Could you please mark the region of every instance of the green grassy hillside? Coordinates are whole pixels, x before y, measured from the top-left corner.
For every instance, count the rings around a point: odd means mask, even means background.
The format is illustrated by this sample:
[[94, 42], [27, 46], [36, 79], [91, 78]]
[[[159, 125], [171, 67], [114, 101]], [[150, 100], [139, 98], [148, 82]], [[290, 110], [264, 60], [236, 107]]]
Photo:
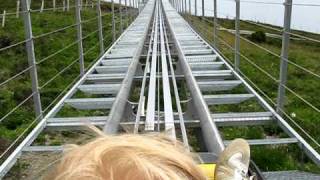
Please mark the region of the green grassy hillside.
[[[260, 48], [241, 38], [241, 54], [243, 54], [240, 59], [240, 69], [246, 80], [252, 84], [254, 83], [258, 88], [262, 90], [261, 95], [266, 95], [265, 98], [274, 108], [277, 95], [280, 64], [280, 58], [269, 53], [261, 49], [264, 48], [279, 55], [281, 51], [281, 39], [267, 37], [265, 42], [255, 42]], [[288, 80], [287, 87], [289, 88], [312, 104], [316, 108], [320, 109], [320, 98], [318, 94], [320, 86], [319, 79], [309, 73], [294, 65], [294, 63], [315, 73], [320, 74], [320, 65], [319, 61], [320, 53], [320, 44], [304, 40], [290, 40], [290, 46], [289, 59], [290, 61], [288, 71]], [[264, 148], [253, 148], [253, 154], [255, 162], [264, 170], [275, 170], [298, 169], [314, 171], [320, 172], [318, 167], [314, 165], [297, 151], [297, 146], [292, 145], [280, 147], [276, 151], [274, 147]], [[320, 122], [319, 113], [296, 96], [292, 92], [287, 90], [285, 105], [284, 111], [300, 126], [314, 138], [319, 142], [320, 138], [318, 131], [318, 125]], [[266, 138], [266, 136], [272, 136], [279, 130], [272, 128], [267, 129], [251, 127], [244, 128], [224, 128], [224, 138], [232, 138], [240, 136], [250, 138]], [[203, 20], [199, 17], [189, 16], [184, 16], [194, 27], [209, 43], [213, 44], [213, 22], [212, 18], [207, 18]], [[234, 52], [233, 48], [235, 39], [233, 34], [224, 30], [219, 30], [219, 41], [218, 45], [219, 49], [232, 66], [234, 63]], [[282, 34], [275, 30], [270, 30], [241, 20], [240, 26], [240, 30], [262, 31], [266, 33]], [[234, 29], [234, 21], [226, 19], [219, 19], [219, 23], [222, 27], [220, 28]], [[320, 35], [301, 31], [293, 31], [294, 33], [299, 34], [316, 39], [320, 40]], [[286, 118], [288, 123], [291, 124], [298, 132], [302, 132], [292, 121]], [[313, 143], [302, 133], [302, 137], [306, 138], [318, 151], [318, 146]], [[244, 38], [251, 39], [250, 35], [240, 35]], [[263, 134], [264, 129], [268, 134]], [[271, 26], [276, 29], [280, 27]], [[291, 152], [292, 156], [287, 152]], [[298, 159], [299, 161], [293, 160]]]
[[[39, 77], [39, 87], [44, 114], [50, 110], [56, 101], [54, 101], [57, 97], [61, 97], [61, 92], [71, 84], [79, 77], [78, 49], [76, 33], [75, 20], [75, 15], [74, 0], [70, 1], [70, 11], [62, 11], [62, 1], [57, 1], [56, 7], [61, 7], [56, 11], [49, 10], [42, 12], [32, 12], [32, 26], [33, 30], [38, 77]], [[30, 124], [35, 118], [32, 98], [30, 98], [0, 123], [0, 152], [3, 152]], [[0, 119], [8, 113], [32, 94], [31, 87], [31, 81], [29, 77], [29, 71], [24, 73], [5, 84], [0, 86]], [[96, 12], [96, 8], [84, 7], [82, 11], [82, 21], [86, 21], [82, 24], [83, 30], [83, 43], [85, 58], [85, 69], [89, 68], [92, 63], [99, 57], [99, 50], [97, 26]], [[9, 14], [15, 12], [16, 1], [0, 0], [0, 11], [5, 9], [8, 14], [5, 27], [0, 28], [0, 49], [24, 40], [23, 18], [16, 18], [15, 14]], [[0, 50], [0, 84], [16, 74], [28, 68], [28, 61], [26, 56], [25, 43], [6, 50]], [[111, 27], [111, 16], [109, 4], [102, 4], [103, 31], [105, 48], [107, 48], [112, 44]], [[30, 8], [36, 11], [40, 8], [40, 0], [33, 0]], [[41, 34], [48, 33], [68, 26], [73, 26], [47, 36], [41, 37]], [[52, 1], [46, 1], [45, 8], [52, 8]], [[119, 18], [116, 14], [116, 27], [119, 31]], [[117, 30], [117, 37], [120, 33]], [[127, 25], [126, 20], [123, 25]]]

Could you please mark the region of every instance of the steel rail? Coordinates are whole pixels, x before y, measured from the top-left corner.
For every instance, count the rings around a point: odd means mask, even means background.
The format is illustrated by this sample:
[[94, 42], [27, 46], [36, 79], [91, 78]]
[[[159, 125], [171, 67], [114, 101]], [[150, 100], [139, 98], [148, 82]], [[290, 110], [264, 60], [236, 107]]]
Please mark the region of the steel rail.
[[[157, 77], [156, 75], [157, 81], [157, 122], [158, 126], [157, 127], [157, 131], [160, 132], [160, 118], [161, 116], [160, 111], [161, 111], [160, 106], [160, 93], [161, 93], [160, 89], [161, 85], [161, 81], [160, 81], [162, 77], [161, 73], [160, 72], [160, 58], [158, 54], [160, 50], [159, 46], [157, 48]], [[158, 9], [159, 11], [159, 7], [158, 5]], [[157, 38], [159, 38], [158, 35]], [[157, 43], [159, 44], [159, 42]]]
[[145, 91], [147, 76], [147, 74], [149, 70], [150, 62], [150, 57], [152, 50], [152, 41], [154, 40], [154, 36], [155, 22], [155, 15], [154, 18], [151, 32], [150, 37], [149, 44], [146, 61], [145, 68], [143, 76], [141, 88], [139, 98], [139, 100], [137, 112], [135, 120], [134, 130], [133, 132], [134, 134], [138, 133], [139, 129], [140, 122], [141, 116], [141, 111], [144, 110], [144, 106], [145, 100], [146, 100], [144, 95]]
[[155, 19], [155, 26], [153, 44], [152, 54], [151, 63], [150, 76], [149, 80], [148, 93], [147, 108], [145, 124], [145, 130], [148, 131], [154, 131], [155, 110], [156, 94], [156, 79], [157, 63], [157, 59], [158, 39], [158, 18], [159, 20], [158, 12], [159, 14], [158, 7], [158, 2], [156, 2]]
[[[284, 58], [285, 61], [294, 66], [314, 76], [318, 78], [320, 78], [320, 74], [318, 74], [298, 64], [288, 59]], [[281, 57], [281, 56], [273, 52], [272, 51], [267, 49], [262, 46], [257, 44], [258, 43], [255, 43], [248, 39], [240, 35], [239, 37], [243, 40], [263, 50], [270, 54], [279, 58]], [[227, 31], [228, 33], [233, 34], [232, 32]], [[219, 25], [221, 24], [217, 24], [218, 26], [222, 27], [224, 27]], [[289, 32], [288, 32], [289, 34], [293, 35], [295, 34], [293, 34]], [[214, 23], [212, 22], [208, 22], [212, 24]], [[208, 30], [205, 31], [208, 32]]]
[[[301, 130], [312, 142], [319, 146], [320, 146], [320, 144], [305, 130], [296, 122], [285, 112], [281, 109], [282, 113], [284, 113], [289, 120], [293, 122], [295, 126]], [[253, 82], [241, 71], [239, 73], [243, 76], [264, 96], [274, 105], [276, 105], [270, 97], [265, 93]], [[309, 105], [310, 103], [301, 97], [302, 96], [298, 97], [296, 94], [297, 97], [303, 101], [312, 108], [316, 111], [318, 112], [318, 111], [317, 107], [316, 110], [313, 105], [313, 107]], [[224, 44], [232, 50], [233, 50], [233, 47], [229, 45], [229, 44], [219, 37], [217, 38], [224, 43]], [[232, 64], [230, 60], [227, 57], [223, 56], [230, 64]], [[285, 88], [289, 90], [290, 92], [294, 90], [289, 89], [285, 85]], [[221, 53], [218, 49], [217, 51], [220, 53]], [[278, 82], [277, 79], [276, 82]]]
[[[63, 105], [65, 100], [71, 97], [76, 91], [78, 86], [83, 83], [88, 75], [94, 71], [96, 66], [102, 62], [104, 56], [108, 54], [125, 33], [123, 33], [115, 42], [100, 58], [79, 80], [79, 81], [72, 86], [72, 87], [59, 101], [46, 115], [46, 116], [39, 121], [39, 122], [25, 138], [9, 156], [1, 165], [0, 168], [0, 178], [3, 178], [6, 174], [12, 167], [20, 155], [24, 148], [30, 145], [42, 131], [46, 126], [47, 120], [48, 118], [52, 117], [61, 109]], [[32, 127], [35, 123], [37, 121], [34, 121], [33, 125], [29, 127]], [[129, 27], [133, 25], [133, 21]], [[125, 31], [126, 32], [127, 32], [129, 28]], [[38, 119], [36, 120], [39, 120], [39, 116]]]
[[[160, 105], [161, 101], [160, 95], [161, 91], [160, 92], [161, 83], [162, 73], [160, 71], [160, 58], [161, 58], [159, 54], [160, 50], [160, 45], [159, 47], [160, 42], [158, 40], [157, 45], [157, 75], [156, 74], [157, 82], [157, 131], [160, 132], [160, 124], [161, 112], [160, 114], [161, 109]], [[160, 11], [160, 7], [158, 2], [157, 6], [157, 10], [158, 14], [159, 15]], [[158, 17], [157, 17], [159, 21], [159, 16]], [[156, 37], [159, 38], [159, 35]], [[159, 26], [159, 25], [160, 24], [156, 25]]]
[[183, 143], [185, 147], [189, 150], [190, 150], [187, 134], [186, 130], [185, 125], [182, 108], [181, 107], [181, 103], [179, 95], [175, 74], [172, 61], [168, 38], [167, 36], [166, 29], [167, 29], [165, 25], [163, 27], [164, 32], [165, 42], [168, 54], [167, 54], [169, 62], [170, 71], [171, 75], [171, 79], [173, 84], [174, 92], [176, 103], [177, 108], [179, 117], [180, 126], [182, 137]]
[[[300, 146], [305, 152], [311, 160], [313, 160], [316, 164], [320, 165], [320, 155], [303, 137], [299, 135], [299, 133], [288, 124], [285, 119], [284, 119], [262, 98], [260, 94], [255, 91], [254, 88], [252, 88], [250, 84], [249, 84], [241, 77], [239, 73], [235, 72], [230, 64], [213, 48], [202, 38], [203, 40], [216, 54], [225, 64], [233, 73], [236, 78], [242, 81], [242, 82], [249, 92], [250, 92], [255, 95], [255, 96], [264, 107], [266, 109], [271, 112], [277, 121], [278, 125], [290, 136], [296, 138], [300, 144]], [[188, 25], [193, 31], [193, 32], [197, 34], [198, 33], [194, 31], [189, 24]], [[197, 36], [201, 37], [200, 35]]]
[[[182, 69], [193, 101], [195, 105], [194, 107], [200, 119], [200, 124], [205, 143], [207, 148], [209, 152], [219, 153], [224, 149], [224, 145], [222, 139], [218, 130], [214, 123], [210, 112], [198, 85], [196, 81], [186, 60], [186, 58], [182, 51], [181, 45], [180, 44], [176, 37], [176, 34], [171, 23], [169, 18], [168, 18], [166, 13], [170, 12], [171, 13], [175, 13], [174, 9], [165, 9], [165, 14], [166, 20], [168, 24], [169, 29], [172, 36], [178, 52], [179, 59], [180, 65]], [[177, 15], [179, 18], [180, 16], [178, 13]], [[165, 7], [164, 3], [162, 7]], [[184, 20], [181, 18], [182, 22]]]
[[160, 44], [161, 60], [162, 80], [163, 99], [164, 103], [164, 107], [165, 125], [165, 130], [166, 132], [171, 138], [176, 139], [176, 136], [174, 124], [174, 119], [173, 114], [171, 97], [170, 88], [170, 84], [168, 74], [168, 68], [166, 55], [165, 44], [163, 29], [163, 20], [161, 8], [160, 3], [159, 6], [159, 20], [160, 40]]
[[[150, 15], [151, 17], [147, 19], [146, 25], [144, 30], [143, 31], [143, 36], [137, 46], [137, 50], [136, 50], [131, 63], [130, 64], [128, 68], [128, 70], [122, 82], [122, 84], [110, 111], [106, 125], [104, 127], [104, 132], [108, 134], [113, 134], [117, 132], [119, 128], [119, 125], [124, 113], [130, 91], [134, 76], [135, 73], [139, 62], [140, 55], [142, 51], [145, 40], [151, 23], [152, 15], [151, 13]], [[141, 18], [146, 16], [145, 11], [148, 11], [150, 7], [149, 8], [150, 5], [153, 10], [155, 7], [155, 2], [154, 0], [150, 0], [147, 5], [138, 16], [137, 19]]]
[[[285, 116], [300, 130], [314, 143], [318, 146], [320, 147], [320, 144], [305, 130], [295, 121], [282, 109], [280, 109]], [[239, 73], [240, 74], [252, 84], [255, 89], [256, 89], [265, 97], [275, 106], [276, 106], [276, 104], [272, 99], [271, 97], [270, 97], [257, 85], [247, 76], [240, 70]], [[232, 61], [223, 55], [221, 51], [219, 50], [217, 50], [224, 59], [231, 64], [232, 64]], [[222, 42], [226, 43], [226, 44], [229, 48], [233, 49], [229, 44], [222, 40]]]
[[[245, 55], [243, 53], [239, 52], [240, 56], [245, 60], [262, 72], [275, 82], [278, 83], [279, 83], [279, 80], [274, 77], [269, 73], [262, 68], [260, 66], [253, 62], [253, 60], [249, 58]], [[283, 84], [280, 86], [282, 86], [290, 92], [297, 97], [306, 104], [310, 107], [317, 112], [320, 112], [320, 109], [318, 108], [310, 102], [294, 91], [290, 88]], [[228, 43], [223, 40], [219, 38], [220, 40], [225, 42], [225, 43], [229, 48], [233, 50], [233, 49]], [[203, 29], [206, 31], [209, 31], [207, 30]]]

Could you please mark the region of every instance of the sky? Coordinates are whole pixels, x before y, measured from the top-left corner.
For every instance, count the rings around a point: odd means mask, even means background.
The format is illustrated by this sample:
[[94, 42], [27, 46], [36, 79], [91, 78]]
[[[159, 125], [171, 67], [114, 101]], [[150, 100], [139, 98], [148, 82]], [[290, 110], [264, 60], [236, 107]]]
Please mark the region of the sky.
[[[275, 25], [282, 26], [284, 18], [284, 5], [282, 4], [285, 0], [244, 0], [240, 0], [241, 4], [240, 7], [240, 18], [244, 20], [250, 20], [267, 23]], [[292, 17], [291, 28], [301, 30], [318, 33], [320, 33], [320, 0], [292, 0], [294, 5], [292, 11]], [[233, 18], [235, 15], [235, 0], [217, 0], [218, 6], [218, 16], [222, 17], [226, 17]], [[205, 0], [205, 14], [211, 16], [213, 15], [213, 0]], [[248, 3], [249, 1], [261, 2], [274, 3], [278, 4], [266, 4], [252, 3]], [[314, 4], [318, 6], [303, 6], [297, 4]], [[200, 14], [201, 4], [201, 0], [198, 0], [199, 6], [198, 11]]]
[[[284, 5], [282, 4], [285, 0], [240, 0], [241, 3], [240, 18], [244, 20], [252, 20], [258, 22], [262, 22], [271, 24], [281, 26], [283, 25], [284, 13]], [[292, 19], [291, 28], [294, 29], [302, 30], [311, 32], [320, 33], [320, 0], [292, 0], [294, 5], [293, 6], [292, 15]], [[233, 18], [235, 15], [235, 0], [217, 0], [218, 6], [218, 17], [224, 17]], [[208, 16], [213, 16], [213, 0], [205, 0], [205, 14]], [[197, 0], [198, 8], [198, 14], [202, 13], [201, 12], [201, 0]], [[247, 3], [248, 1], [260, 2], [273, 3], [278, 3], [276, 4]], [[195, 0], [191, 0], [192, 13], [194, 13], [194, 4]], [[297, 4], [314, 4], [318, 6], [302, 6]], [[188, 6], [189, 0], [185, 0], [187, 1], [187, 10]], [[115, 2], [119, 2], [119, 0], [115, 0]], [[121, 1], [124, 3], [124, 0]]]

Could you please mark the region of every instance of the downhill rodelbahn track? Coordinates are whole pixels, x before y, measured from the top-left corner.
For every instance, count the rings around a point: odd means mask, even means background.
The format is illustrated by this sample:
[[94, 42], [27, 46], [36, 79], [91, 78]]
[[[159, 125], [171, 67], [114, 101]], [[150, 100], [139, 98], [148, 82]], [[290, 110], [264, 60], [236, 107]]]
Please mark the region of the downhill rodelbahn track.
[[[60, 153], [64, 150], [62, 145], [56, 146], [34, 145], [35, 139], [45, 130], [58, 131], [63, 129], [70, 131], [80, 129], [90, 124], [101, 127], [106, 134], [164, 132], [173, 139], [180, 139], [189, 150], [191, 133], [187, 133], [191, 129], [200, 129], [197, 140], [201, 150], [198, 152], [201, 162], [206, 163], [215, 161], [218, 155], [229, 141], [223, 139], [218, 127], [259, 126], [272, 124], [278, 126], [288, 135], [284, 138], [248, 139], [249, 145], [267, 145], [298, 144], [303, 152], [318, 165], [320, 161], [320, 155], [259, 95], [224, 59], [220, 54], [200, 37], [176, 11], [168, 0], [149, 0], [144, 6], [136, 20], [131, 24], [109, 49], [83, 76], [29, 134], [4, 162], [0, 168], [0, 177], [4, 177], [23, 153], [30, 152], [55, 152]], [[102, 116], [68, 117], [60, 116], [59, 112], [65, 105], [78, 110], [103, 110], [108, 115]], [[258, 104], [261, 111], [218, 112], [213, 111], [218, 107], [225, 105], [236, 105], [244, 102]], [[301, 174], [266, 172], [262, 174], [252, 161], [251, 173], [256, 173], [259, 178], [287, 178], [298, 175], [302, 178], [307, 178], [311, 176]], [[139, 90], [138, 101], [130, 101], [134, 88]], [[85, 94], [85, 96], [75, 96], [79, 93]], [[238, 88], [242, 88], [242, 91], [234, 91]]]

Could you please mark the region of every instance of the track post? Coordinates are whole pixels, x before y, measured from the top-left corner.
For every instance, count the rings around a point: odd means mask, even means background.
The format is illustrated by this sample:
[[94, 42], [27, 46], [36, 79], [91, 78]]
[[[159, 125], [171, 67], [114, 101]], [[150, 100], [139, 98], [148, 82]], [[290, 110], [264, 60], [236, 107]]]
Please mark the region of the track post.
[[191, 15], [191, 0], [189, 0], [189, 15]]
[[[56, 9], [56, 0], [53, 0], [52, 4], [53, 2], [53, 11], [57, 10]], [[18, 0], [18, 2], [19, 2], [19, 1]]]
[[65, 11], [66, 11], [66, 5], [65, 0], [63, 0], [62, 3], [63, 3], [63, 7], [62, 10]]
[[177, 11], [178, 11], [178, 4], [177, 6], [178, 2], [177, 1], [179, 0], [174, 0], [174, 6]]
[[67, 6], [66, 10], [67, 9], [68, 12], [70, 9], [70, 2], [71, 1], [67, 0], [66, 4]]
[[290, 36], [289, 32], [290, 32], [291, 21], [292, 7], [292, 0], [286, 0], [284, 4], [285, 8], [284, 15], [284, 23], [283, 27], [282, 44], [281, 58], [280, 71], [280, 80], [278, 90], [277, 102], [277, 106], [276, 109], [278, 114], [283, 115], [282, 111], [284, 106], [285, 96], [285, 87], [287, 80], [288, 61], [287, 63], [289, 47]]
[[119, 7], [120, 21], [120, 33], [124, 32], [123, 31], [123, 25], [122, 18], [123, 20], [122, 15], [122, 2], [123, 1], [119, 0]]
[[111, 0], [111, 4], [112, 14], [112, 32], [113, 42], [117, 41], [116, 40], [115, 29], [115, 21], [114, 6], [114, 0]]
[[181, 2], [181, 13], [185, 12], [184, 11], [184, 0], [180, 0]]
[[129, 24], [128, 25], [129, 16], [128, 11], [128, 7], [127, 0], [125, 0], [125, 7], [126, 19], [125, 17], [126, 21], [126, 28], [127, 28]]
[[203, 11], [205, 11], [204, 8], [204, 0], [202, 0], [202, 19], [204, 19], [205, 12]]
[[44, 0], [42, 0], [41, 3], [40, 11], [42, 14], [44, 7]]
[[177, 11], [179, 12], [180, 10], [180, 5], [179, 7], [180, 1], [181, 0], [176, 0]]
[[31, 68], [30, 70], [30, 74], [32, 85], [32, 91], [33, 95], [34, 107], [37, 119], [38, 118], [42, 118], [42, 108], [40, 96], [39, 88], [37, 71], [36, 60], [34, 49], [34, 43], [32, 29], [29, 0], [22, 0], [21, 2], [22, 12], [26, 12], [24, 16], [23, 14], [24, 23], [25, 37], [27, 41], [26, 42], [26, 48], [28, 60], [28, 64]]
[[83, 52], [82, 35], [81, 13], [80, 4], [80, 0], [76, 0], [75, 3], [76, 15], [77, 31], [78, 48], [79, 54], [80, 71], [80, 75], [83, 76], [84, 72], [84, 59]]
[[240, 55], [240, 28], [239, 30], [240, 22], [240, 0], [235, 0], [236, 4], [236, 10], [235, 27], [235, 32], [236, 30], [235, 35], [235, 63], [234, 67], [237, 72], [239, 71]]
[[3, 10], [2, 19], [2, 27], [5, 27], [6, 15], [6, 10]]
[[213, 28], [215, 29], [213, 29], [214, 33], [213, 31], [214, 37], [213, 36], [214, 40], [214, 45], [217, 50], [218, 48], [218, 41], [217, 43], [218, 39], [217, 37], [218, 35], [218, 27], [219, 29], [218, 24], [218, 22], [217, 17], [218, 19], [217, 14], [217, 0], [214, 0], [214, 24]]
[[19, 13], [20, 9], [20, 0], [17, 1], [16, 12], [16, 18], [19, 18], [20, 13], [19, 15], [20, 11]]
[[195, 0], [195, 16], [197, 16], [197, 0]]
[[96, 7], [98, 19], [98, 24], [99, 36], [100, 52], [101, 56], [104, 52], [104, 46], [103, 33], [102, 24], [101, 9], [101, 0], [98, 0], [97, 3], [97, 7]]
[[178, 6], [178, 0], [174, 0], [175, 2], [175, 8], [177, 12], [179, 12], [178, 9], [179, 11]]

